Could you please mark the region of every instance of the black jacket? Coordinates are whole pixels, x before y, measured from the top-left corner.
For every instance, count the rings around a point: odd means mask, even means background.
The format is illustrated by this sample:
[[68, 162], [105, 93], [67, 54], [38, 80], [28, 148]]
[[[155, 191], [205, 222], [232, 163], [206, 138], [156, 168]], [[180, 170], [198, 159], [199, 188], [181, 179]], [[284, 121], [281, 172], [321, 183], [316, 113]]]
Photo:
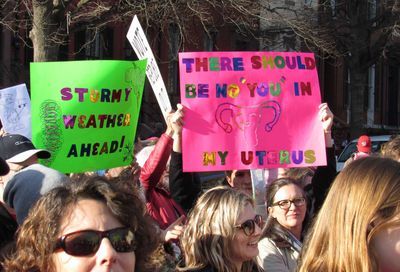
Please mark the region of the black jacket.
[[182, 163], [182, 154], [172, 151], [171, 156], [169, 175], [169, 190], [171, 195], [175, 202], [179, 204], [183, 209], [187, 213], [192, 209], [201, 193], [201, 184], [199, 176], [195, 173], [187, 172], [183, 172]]
[[330, 187], [334, 180], [337, 174], [336, 169], [336, 159], [334, 153], [334, 148], [326, 148], [327, 158], [327, 166], [319, 166], [315, 172], [311, 182], [314, 196], [315, 200], [314, 207], [314, 214], [316, 215], [321, 207], [325, 199]]

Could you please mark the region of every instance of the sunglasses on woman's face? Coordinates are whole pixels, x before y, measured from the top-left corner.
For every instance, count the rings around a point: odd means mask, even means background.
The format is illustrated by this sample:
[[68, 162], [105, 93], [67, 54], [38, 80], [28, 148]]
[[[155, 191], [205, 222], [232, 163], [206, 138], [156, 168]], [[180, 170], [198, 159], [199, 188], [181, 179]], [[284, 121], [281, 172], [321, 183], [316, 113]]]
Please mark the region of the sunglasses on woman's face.
[[122, 227], [104, 231], [87, 230], [79, 231], [67, 234], [58, 239], [55, 247], [55, 251], [61, 249], [62, 249], [68, 254], [74, 256], [86, 256], [91, 255], [96, 253], [100, 246], [101, 242], [103, 238], [108, 238], [110, 242], [114, 249], [118, 252], [131, 252], [135, 250], [135, 246], [134, 235], [132, 231], [127, 227]]
[[244, 233], [248, 236], [249, 236], [255, 233], [256, 223], [258, 227], [262, 228], [262, 222], [263, 224], [262, 216], [260, 215], [256, 215], [254, 219], [251, 219], [247, 220], [241, 224], [234, 227], [237, 228], [242, 229]]

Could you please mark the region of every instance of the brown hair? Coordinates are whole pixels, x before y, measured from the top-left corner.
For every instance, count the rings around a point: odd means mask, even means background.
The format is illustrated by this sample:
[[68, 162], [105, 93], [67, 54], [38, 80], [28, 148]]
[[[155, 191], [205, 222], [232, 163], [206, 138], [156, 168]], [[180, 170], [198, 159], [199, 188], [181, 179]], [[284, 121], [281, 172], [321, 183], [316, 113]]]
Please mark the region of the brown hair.
[[[278, 247], [290, 247], [289, 243], [286, 239], [285, 233], [287, 232], [284, 227], [280, 225], [276, 218], [271, 217], [273, 216], [268, 215], [261, 237], [262, 238], [267, 237], [274, 241]], [[299, 183], [293, 179], [287, 178], [279, 178], [274, 181], [267, 187], [266, 194], [266, 208], [270, 207], [274, 204], [274, 200], [275, 196], [279, 189], [285, 186], [290, 185], [294, 185], [298, 187], [302, 192], [304, 197], [306, 198], [306, 194]], [[302, 230], [304, 230], [308, 222], [307, 221], [308, 215], [306, 214], [305, 218], [302, 225]]]
[[308, 177], [313, 177], [314, 173], [315, 172], [311, 169], [307, 167], [302, 167], [298, 168], [291, 168], [287, 169], [286, 174], [285, 172], [285, 177], [295, 180], [302, 188], [304, 188], [306, 184], [305, 183], [305, 178]]
[[400, 136], [396, 135], [398, 136], [394, 136], [391, 140], [386, 143], [382, 145], [381, 151], [381, 155], [384, 157], [390, 158], [395, 160], [398, 161], [400, 160]]
[[109, 208], [111, 212], [120, 223], [131, 228], [135, 236], [137, 247], [140, 250], [135, 251], [136, 257], [136, 269], [139, 271], [146, 271], [145, 261], [150, 254], [157, 246], [154, 233], [156, 233], [155, 226], [150, 219], [145, 214], [145, 206], [138, 196], [136, 192], [129, 192], [112, 183], [108, 182], [105, 178], [97, 176], [86, 177], [82, 180], [77, 182], [72, 182], [64, 186], [55, 188], [42, 197], [31, 209], [29, 214], [18, 232], [16, 253], [5, 261], [4, 265], [5, 271], [54, 271], [54, 266], [51, 256], [54, 250], [55, 244], [60, 232], [60, 227], [63, 221], [71, 212], [79, 200], [86, 199], [92, 199], [101, 201]]

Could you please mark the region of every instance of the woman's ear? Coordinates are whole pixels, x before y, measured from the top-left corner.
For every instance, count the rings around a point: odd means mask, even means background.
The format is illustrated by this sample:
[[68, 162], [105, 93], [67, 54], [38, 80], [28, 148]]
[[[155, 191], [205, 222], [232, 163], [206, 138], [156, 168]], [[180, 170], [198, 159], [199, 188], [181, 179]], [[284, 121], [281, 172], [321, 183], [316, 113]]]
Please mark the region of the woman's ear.
[[226, 177], [225, 177], [227, 182], [230, 186], [231, 187], [233, 188], [234, 186], [232, 178], [230, 176], [226, 175]]
[[268, 210], [267, 208], [269, 216], [271, 216], [271, 217], [275, 218], [273, 215], [273, 207], [268, 207]]

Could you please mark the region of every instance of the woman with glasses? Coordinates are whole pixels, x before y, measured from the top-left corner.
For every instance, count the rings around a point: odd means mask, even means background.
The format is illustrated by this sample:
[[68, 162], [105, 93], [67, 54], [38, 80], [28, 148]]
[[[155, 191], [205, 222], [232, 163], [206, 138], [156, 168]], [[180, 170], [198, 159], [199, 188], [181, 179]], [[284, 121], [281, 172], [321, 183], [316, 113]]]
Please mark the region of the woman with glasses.
[[255, 259], [258, 254], [258, 250], [257, 245], [260, 237], [262, 221], [261, 216], [255, 214], [254, 203], [251, 197], [243, 193], [228, 187], [219, 186], [212, 189], [203, 194], [199, 199], [189, 215], [187, 225], [181, 240], [183, 250], [185, 258], [185, 265], [179, 267], [179, 271], [214, 272], [244, 272], [263, 271], [258, 266]]
[[283, 272], [291, 272], [296, 270], [297, 266], [297, 260], [301, 250], [303, 229], [305, 222], [307, 207], [307, 203], [303, 189], [293, 179], [284, 178], [280, 178], [271, 183], [268, 188], [266, 194], [266, 203], [268, 214], [267, 220], [261, 236], [262, 238], [259, 243], [259, 250], [258, 261], [265, 271], [272, 272], [276, 271]]
[[339, 272], [346, 271], [357, 272], [370, 271], [391, 272], [400, 271], [400, 164], [392, 159], [373, 157], [367, 157], [355, 161], [350, 164], [338, 175], [333, 184], [306, 240], [300, 259], [300, 272], [316, 272], [322, 271]]
[[50, 271], [54, 272], [69, 271], [79, 272], [96, 271], [110, 271], [117, 272], [146, 271], [146, 259], [156, 246], [154, 225], [145, 215], [145, 207], [136, 192], [127, 192], [113, 184], [100, 177], [90, 177], [85, 180], [73, 182], [65, 186], [55, 188], [41, 198], [33, 207], [20, 229], [18, 234], [15, 254], [5, 261], [4, 271]]

